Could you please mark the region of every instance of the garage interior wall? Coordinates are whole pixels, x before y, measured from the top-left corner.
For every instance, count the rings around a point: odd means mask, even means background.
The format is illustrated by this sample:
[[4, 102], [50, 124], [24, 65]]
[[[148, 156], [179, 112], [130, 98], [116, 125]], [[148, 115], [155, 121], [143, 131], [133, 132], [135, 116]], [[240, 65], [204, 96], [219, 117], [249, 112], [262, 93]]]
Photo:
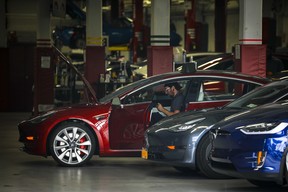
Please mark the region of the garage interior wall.
[[[0, 51], [4, 58], [1, 62], [1, 67], [11, 70], [8, 74], [13, 74], [8, 77], [4, 75], [1, 78], [5, 92], [5, 85], [7, 85], [12, 89], [21, 83], [21, 79], [16, 80], [13, 78], [21, 75], [13, 73], [19, 73], [18, 69], [29, 69], [29, 67], [33, 62], [33, 57], [20, 53], [26, 45], [29, 49], [24, 49], [27, 55], [33, 55], [33, 47], [35, 46], [36, 38], [36, 33], [37, 17], [36, 13], [38, 0], [25, 0], [24, 4], [22, 0], [7, 0], [6, 21], [6, 25], [8, 40], [8, 50]], [[271, 6], [274, 0], [263, 0], [264, 5], [267, 5], [265, 9], [265, 15], [263, 12], [263, 16], [275, 17], [277, 20], [277, 28], [276, 34], [278, 35], [279, 43], [279, 47], [288, 47], [288, 25], [285, 25], [288, 21], [288, 1], [276, 1], [282, 3], [283, 6], [275, 5], [273, 13], [271, 10]], [[237, 0], [232, 0], [228, 2], [226, 44], [226, 48], [227, 52], [231, 52], [234, 45], [238, 43], [239, 35], [239, 12]], [[214, 9], [213, 4], [209, 5], [205, 4], [197, 10], [196, 21], [204, 23], [208, 25], [208, 51], [215, 51], [214, 41], [215, 39], [214, 20]], [[182, 37], [184, 40], [184, 34], [185, 16], [184, 5], [180, 5], [177, 8], [178, 12], [175, 16], [171, 11], [171, 19], [174, 23], [177, 29], [177, 31]], [[51, 17], [51, 31], [56, 24], [60, 26], [69, 25], [76, 25], [78, 22], [68, 19]], [[0, 103], [0, 111], [7, 110], [5, 102]], [[18, 58], [17, 61], [10, 58], [15, 56], [16, 54]], [[32, 90], [32, 86], [28, 82], [27, 86], [31, 86], [27, 89]], [[20, 107], [21, 110], [29, 110], [25, 107]], [[27, 74], [22, 74], [23, 78], [27, 78]], [[19, 92], [13, 92], [12, 90], [11, 94], [19, 94]], [[9, 79], [16, 83], [10, 84]], [[0, 98], [6, 98], [10, 96], [4, 96]], [[12, 110], [18, 110], [15, 106]], [[7, 54], [12, 57], [7, 58]], [[182, 40], [182, 47], [184, 42], [183, 40]], [[16, 46], [18, 46], [18, 52]], [[16, 63], [10, 63], [12, 62], [18, 62]], [[28, 95], [29, 98], [30, 93]]]

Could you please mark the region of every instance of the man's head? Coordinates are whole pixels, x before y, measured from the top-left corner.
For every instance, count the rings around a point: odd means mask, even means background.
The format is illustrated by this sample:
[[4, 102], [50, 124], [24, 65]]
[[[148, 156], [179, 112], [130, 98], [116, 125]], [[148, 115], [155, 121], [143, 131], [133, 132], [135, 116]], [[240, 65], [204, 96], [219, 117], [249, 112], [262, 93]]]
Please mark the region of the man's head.
[[164, 85], [165, 89], [165, 93], [172, 96], [175, 96], [180, 89], [182, 88], [178, 82], [171, 82], [173, 83], [168, 83]]

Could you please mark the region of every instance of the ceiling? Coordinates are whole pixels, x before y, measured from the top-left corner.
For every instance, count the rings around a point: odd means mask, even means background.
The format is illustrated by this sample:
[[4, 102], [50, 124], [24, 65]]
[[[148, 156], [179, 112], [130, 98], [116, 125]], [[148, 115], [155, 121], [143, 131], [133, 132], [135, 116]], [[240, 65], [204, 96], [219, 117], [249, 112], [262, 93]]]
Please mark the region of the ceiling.
[[[171, 2], [171, 8], [170, 13], [171, 11], [171, 16], [179, 16], [183, 15], [184, 17], [184, 13], [186, 5], [190, 0], [170, 0]], [[196, 7], [197, 11], [201, 12], [212, 11], [214, 10], [215, 0], [195, 0]], [[137, 0], [123, 0], [125, 14], [130, 15], [133, 13], [133, 2]], [[239, 8], [239, 0], [227, 0], [227, 9], [229, 10], [237, 8]], [[103, 11], [110, 11], [111, 7], [109, 1], [115, 1], [113, 0], [105, 0], [103, 4]], [[151, 1], [153, 0], [143, 0], [143, 7], [146, 8], [150, 8], [151, 6]], [[81, 7], [85, 9], [86, 3], [87, 0], [75, 0], [78, 4]]]
[[[183, 12], [185, 9], [185, 4], [190, 1], [188, 0], [171, 0], [171, 13], [172, 15], [175, 14], [177, 15], [181, 13], [183, 14]], [[214, 6], [215, 0], [195, 0], [197, 10], [207, 11], [212, 10], [214, 10]], [[125, 11], [129, 12], [133, 10], [133, 1], [135, 0], [123, 0], [124, 4], [124, 7]], [[239, 8], [239, 0], [227, 0], [227, 9]], [[143, 6], [148, 8], [151, 7], [151, 1], [153, 0], [143, 0]]]

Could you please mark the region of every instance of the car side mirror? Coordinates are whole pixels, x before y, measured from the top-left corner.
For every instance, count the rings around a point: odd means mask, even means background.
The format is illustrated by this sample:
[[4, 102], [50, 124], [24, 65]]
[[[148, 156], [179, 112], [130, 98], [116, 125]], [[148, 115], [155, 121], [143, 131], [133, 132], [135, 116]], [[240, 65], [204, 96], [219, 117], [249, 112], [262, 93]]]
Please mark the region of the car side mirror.
[[121, 106], [119, 107], [123, 108], [123, 104], [122, 106], [120, 99], [117, 97], [116, 97], [112, 99], [112, 105], [117, 106]]
[[112, 103], [112, 105], [117, 105], [117, 106], [121, 105], [120, 99], [118, 97], [114, 97], [116, 98], [113, 98]]

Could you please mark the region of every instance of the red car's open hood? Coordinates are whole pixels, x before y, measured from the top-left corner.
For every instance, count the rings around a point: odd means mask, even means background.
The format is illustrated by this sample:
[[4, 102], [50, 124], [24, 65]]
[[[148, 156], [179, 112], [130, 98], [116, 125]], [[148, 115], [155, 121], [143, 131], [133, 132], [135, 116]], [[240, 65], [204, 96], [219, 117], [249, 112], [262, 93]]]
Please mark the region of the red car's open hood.
[[84, 76], [69, 60], [61, 51], [54, 46], [53, 46], [56, 52], [63, 61], [66, 62], [69, 67], [71, 67], [72, 71], [73, 69], [78, 76], [79, 74], [79, 76], [83, 82], [85, 86], [85, 92], [86, 98], [88, 103], [97, 103], [98, 105], [97, 97], [96, 99], [96, 94], [90, 83], [88, 81]]

